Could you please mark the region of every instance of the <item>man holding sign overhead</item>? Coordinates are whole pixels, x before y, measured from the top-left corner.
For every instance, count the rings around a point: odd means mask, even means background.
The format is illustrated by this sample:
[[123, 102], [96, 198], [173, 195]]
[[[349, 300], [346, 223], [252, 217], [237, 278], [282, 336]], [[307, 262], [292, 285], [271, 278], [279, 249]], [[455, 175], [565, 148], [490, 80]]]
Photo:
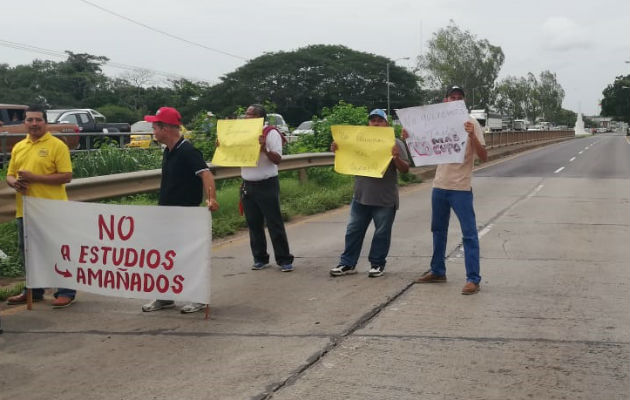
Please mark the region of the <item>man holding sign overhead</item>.
[[[474, 159], [476, 156], [483, 161], [487, 161], [487, 153], [483, 134], [477, 121], [470, 117], [463, 125], [468, 137], [463, 163], [447, 163], [438, 165], [433, 182], [432, 201], [432, 217], [431, 228], [433, 235], [433, 254], [431, 262], [431, 268], [414, 282], [419, 283], [438, 283], [446, 281], [445, 254], [450, 214], [452, 209], [459, 219], [462, 232], [465, 259], [466, 281], [461, 293], [467, 295], [477, 293], [480, 289], [480, 259], [478, 235], [473, 204], [473, 196], [471, 182]], [[464, 97], [464, 90], [458, 86], [453, 86], [448, 89], [444, 102], [462, 101]]]
[[[397, 179], [397, 171], [407, 172], [409, 168], [408, 156], [403, 143], [399, 140], [394, 139], [393, 129], [388, 128], [387, 116], [382, 109], [374, 109], [368, 116], [368, 126], [386, 128], [378, 131], [381, 136], [388, 135], [391, 141], [381, 141], [369, 136], [367, 131], [363, 136], [359, 131], [352, 139], [356, 142], [368, 143], [371, 148], [381, 147], [386, 143], [394, 146], [383, 148], [384, 152], [391, 152], [391, 156], [386, 154], [384, 173], [380, 170], [380, 177], [358, 175], [358, 172], [376, 170], [380, 168], [372, 168], [369, 161], [365, 165], [361, 165], [360, 156], [367, 151], [358, 146], [355, 151], [358, 156], [356, 161], [351, 161], [342, 167], [352, 168], [356, 171], [353, 199], [351, 205], [351, 212], [345, 236], [345, 247], [338, 265], [330, 270], [330, 275], [334, 277], [356, 273], [356, 267], [367, 228], [373, 219], [375, 228], [368, 258], [371, 265], [368, 277], [378, 277], [383, 275], [391, 241], [391, 231], [399, 201]], [[342, 152], [349, 153], [347, 148], [353, 144], [340, 142], [351, 135], [343, 130], [350, 132], [353, 127], [341, 127], [333, 127], [333, 136], [335, 140], [331, 145], [331, 151], [335, 152], [335, 169], [340, 173], [340, 167], [337, 162], [338, 158], [343, 157]], [[368, 160], [376, 157], [367, 156]], [[339, 128], [339, 132], [334, 128]]]

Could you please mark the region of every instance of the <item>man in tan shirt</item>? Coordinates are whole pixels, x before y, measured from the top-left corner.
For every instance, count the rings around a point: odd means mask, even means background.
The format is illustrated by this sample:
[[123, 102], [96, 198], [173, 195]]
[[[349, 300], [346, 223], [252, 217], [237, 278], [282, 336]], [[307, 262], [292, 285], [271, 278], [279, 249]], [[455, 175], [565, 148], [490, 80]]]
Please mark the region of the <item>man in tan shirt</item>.
[[[415, 281], [419, 283], [433, 283], [446, 282], [445, 253], [451, 207], [458, 218], [462, 229], [467, 282], [462, 289], [462, 294], [467, 295], [477, 293], [480, 289], [480, 265], [479, 242], [473, 203], [473, 196], [471, 184], [472, 172], [475, 156], [484, 161], [488, 160], [482, 130], [476, 120], [471, 118], [464, 125], [465, 129], [468, 134], [468, 141], [464, 161], [460, 164], [442, 164], [438, 165], [433, 183], [432, 200], [432, 217], [431, 228], [433, 235], [433, 254], [431, 262], [431, 268]], [[444, 102], [463, 100], [465, 95], [463, 89], [458, 86], [453, 86], [448, 89]]]

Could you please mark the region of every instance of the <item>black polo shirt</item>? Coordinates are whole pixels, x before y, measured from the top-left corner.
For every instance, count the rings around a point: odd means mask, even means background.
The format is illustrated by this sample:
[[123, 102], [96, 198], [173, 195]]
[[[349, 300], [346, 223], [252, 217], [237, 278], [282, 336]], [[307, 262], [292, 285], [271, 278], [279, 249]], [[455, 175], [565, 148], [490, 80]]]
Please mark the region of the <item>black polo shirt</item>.
[[163, 152], [162, 172], [159, 199], [159, 205], [183, 206], [199, 206], [203, 198], [203, 186], [201, 178], [196, 174], [203, 170], [208, 170], [208, 166], [204, 160], [201, 152], [194, 147], [190, 142], [183, 138], [181, 138], [170, 152], [167, 147]]

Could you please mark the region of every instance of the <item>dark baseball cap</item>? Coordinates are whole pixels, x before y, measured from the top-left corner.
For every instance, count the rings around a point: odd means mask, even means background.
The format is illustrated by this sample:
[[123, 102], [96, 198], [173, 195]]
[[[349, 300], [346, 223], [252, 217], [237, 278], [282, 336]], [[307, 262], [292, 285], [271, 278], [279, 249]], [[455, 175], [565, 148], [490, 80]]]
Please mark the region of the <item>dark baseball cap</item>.
[[466, 97], [465, 96], [465, 93], [463, 89], [459, 86], [458, 86], [455, 85], [448, 88], [446, 94], [447, 97], [451, 95], [452, 92], [457, 91], [461, 92], [462, 96]]

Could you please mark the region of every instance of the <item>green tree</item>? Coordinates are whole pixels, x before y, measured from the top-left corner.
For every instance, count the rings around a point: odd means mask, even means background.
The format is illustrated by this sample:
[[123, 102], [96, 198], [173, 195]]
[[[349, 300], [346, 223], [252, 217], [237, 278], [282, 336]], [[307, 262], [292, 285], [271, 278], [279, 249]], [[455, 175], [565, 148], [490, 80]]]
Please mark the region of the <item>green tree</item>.
[[525, 78], [521, 78], [510, 76], [508, 76], [497, 84], [495, 91], [494, 107], [503, 114], [512, 116], [515, 119], [522, 119], [526, 118], [526, 111], [528, 100], [527, 100], [530, 95], [528, 82]]
[[[481, 40], [468, 31], [463, 31], [451, 20], [448, 26], [436, 32], [428, 43], [428, 49], [426, 53], [418, 58], [418, 67], [428, 78], [430, 83], [437, 88], [444, 88], [451, 85], [461, 85], [467, 92], [466, 100], [468, 105], [482, 108], [489, 104], [492, 90], [494, 83], [497, 78], [505, 57], [501, 47], [490, 44], [486, 39]], [[475, 104], [471, 104], [474, 90]]]
[[[252, 60], [243, 66], [221, 78], [221, 82], [202, 95], [199, 104], [221, 115], [227, 115], [237, 106], [247, 105], [255, 102], [262, 103], [266, 100], [271, 101], [290, 124], [295, 125], [304, 120], [310, 119], [324, 108], [336, 105], [340, 100], [370, 108], [385, 107], [387, 99], [386, 72], [387, 63], [392, 61], [387, 58], [352, 50], [343, 46], [313, 45], [295, 51], [268, 53]], [[390, 96], [392, 108], [397, 108], [419, 104], [422, 99], [418, 77], [411, 72], [392, 63], [390, 67]]]
[[96, 109], [107, 118], [107, 121], [114, 122], [126, 122], [131, 124], [141, 119], [142, 116], [136, 111], [123, 106], [112, 104], [108, 104]]
[[[561, 109], [556, 115], [552, 122], [557, 125], [563, 125], [569, 128], [573, 128], [577, 120], [577, 114], [571, 110]], [[585, 121], [584, 117], [582, 121]]]
[[560, 124], [560, 120], [566, 120], [567, 115], [562, 114], [562, 103], [565, 94], [563, 88], [557, 81], [555, 74], [547, 70], [540, 73], [538, 78], [531, 72], [525, 77], [518, 77], [508, 76], [497, 84], [494, 92], [495, 96], [493, 104], [495, 108], [505, 114], [510, 115], [515, 119], [528, 118], [532, 123], [540, 119]]
[[543, 120], [557, 123], [562, 109], [562, 104], [565, 94], [563, 89], [556, 79], [556, 74], [546, 70], [540, 73], [534, 93], [537, 98]]
[[603, 97], [601, 104], [601, 116], [611, 117], [618, 121], [630, 122], [630, 75], [624, 76], [617, 76], [612, 84], [610, 84], [602, 91]]

